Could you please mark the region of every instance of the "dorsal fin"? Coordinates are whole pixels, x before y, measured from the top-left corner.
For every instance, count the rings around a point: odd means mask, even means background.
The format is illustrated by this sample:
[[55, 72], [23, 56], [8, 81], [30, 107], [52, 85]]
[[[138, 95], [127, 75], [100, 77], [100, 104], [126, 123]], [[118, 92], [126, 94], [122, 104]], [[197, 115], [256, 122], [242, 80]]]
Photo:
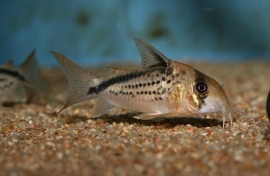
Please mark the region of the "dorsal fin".
[[143, 68], [150, 68], [158, 66], [165, 66], [165, 67], [169, 65], [170, 60], [155, 48], [153, 46], [146, 42], [140, 39], [136, 38], [134, 38], [134, 40], [136, 44], [138, 50], [141, 56], [142, 63], [141, 64]]
[[37, 61], [35, 55], [35, 49], [33, 49], [31, 53], [27, 56], [26, 60], [20, 65], [18, 69], [20, 69], [18, 70], [23, 73], [25, 72], [29, 72], [27, 71], [36, 69], [37, 65]]
[[28, 86], [32, 87], [45, 91], [45, 92], [49, 90], [48, 86], [42, 81], [37, 72], [38, 72], [38, 64], [37, 59], [35, 56], [35, 49], [33, 49], [29, 55], [28, 55], [26, 59], [18, 68], [19, 73], [25, 78], [26, 78], [27, 81], [25, 82]]

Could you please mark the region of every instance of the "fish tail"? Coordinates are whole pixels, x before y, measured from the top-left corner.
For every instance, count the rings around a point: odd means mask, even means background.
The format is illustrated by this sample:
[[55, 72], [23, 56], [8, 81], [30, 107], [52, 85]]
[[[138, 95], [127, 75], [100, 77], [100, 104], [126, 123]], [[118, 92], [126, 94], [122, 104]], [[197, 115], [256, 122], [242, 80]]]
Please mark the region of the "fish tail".
[[80, 102], [91, 98], [95, 98], [98, 94], [96, 92], [92, 92], [89, 88], [93, 88], [94, 87], [100, 83], [100, 79], [96, 76], [88, 72], [71, 61], [63, 55], [53, 51], [51, 51], [55, 58], [61, 66], [63, 71], [66, 76], [68, 80], [69, 88], [69, 92], [68, 97], [64, 106], [58, 113], [59, 113], [66, 108], [70, 106]]
[[19, 71], [22, 76], [25, 77], [26, 85], [29, 85], [27, 86], [32, 87], [45, 91], [49, 90], [48, 86], [46, 85], [38, 75], [37, 73], [38, 69], [38, 64], [37, 60], [35, 56], [35, 48], [28, 56], [27, 58], [18, 68]]

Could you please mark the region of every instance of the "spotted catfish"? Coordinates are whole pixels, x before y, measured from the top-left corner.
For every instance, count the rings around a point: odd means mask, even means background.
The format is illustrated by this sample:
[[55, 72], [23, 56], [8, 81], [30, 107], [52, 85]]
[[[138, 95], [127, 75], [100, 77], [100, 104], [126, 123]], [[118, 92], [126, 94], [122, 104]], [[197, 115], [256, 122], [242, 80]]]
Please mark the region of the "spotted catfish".
[[134, 71], [114, 69], [114, 73], [106, 77], [100, 78], [86, 71], [72, 62], [64, 56], [58, 53], [52, 51], [52, 53], [61, 66], [68, 79], [69, 85], [69, 94], [65, 105], [60, 111], [76, 103], [92, 98], [97, 98], [93, 113], [93, 117], [98, 117], [109, 112], [109, 110], [115, 106], [143, 113], [134, 117], [145, 120], [166, 117], [187, 117], [219, 111], [223, 112], [223, 128], [225, 123], [225, 117], [228, 116], [232, 124], [231, 107], [227, 97], [222, 87], [216, 80], [185, 64], [173, 61], [169, 59], [148, 43], [140, 39], [134, 39], [139, 52], [141, 56], [143, 69]]
[[14, 101], [21, 102], [25, 102], [26, 100], [26, 96], [24, 86], [26, 86], [32, 88], [36, 88], [44, 90], [48, 87], [40, 80], [40, 79], [37, 75], [36, 70], [37, 72], [37, 61], [35, 57], [35, 50], [33, 50], [29, 55], [25, 61], [17, 68], [13, 68], [12, 60], [5, 64], [1, 65], [0, 66], [0, 98], [4, 96], [10, 96], [12, 97]]

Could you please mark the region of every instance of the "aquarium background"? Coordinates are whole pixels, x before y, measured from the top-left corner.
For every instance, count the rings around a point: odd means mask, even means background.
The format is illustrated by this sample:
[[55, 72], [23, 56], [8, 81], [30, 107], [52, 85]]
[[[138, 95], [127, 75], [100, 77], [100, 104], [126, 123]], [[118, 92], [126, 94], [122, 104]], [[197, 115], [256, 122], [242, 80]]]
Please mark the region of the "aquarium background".
[[98, 0], [48, 0], [44, 1], [28, 0], [10, 0], [8, 1], [0, 1], [0, 54], [1, 64], [13, 59], [16, 64], [20, 64], [32, 50], [36, 48], [38, 61], [43, 66], [53, 66], [58, 65], [49, 51], [56, 51], [65, 55], [78, 64], [85, 66], [100, 65], [114, 63], [140, 63], [139, 54], [132, 38], [141, 38], [154, 46], [166, 56], [174, 60], [209, 61], [238, 61], [260, 59], [270, 60], [270, 1], [256, 0], [228, 0], [224, 1], [216, 0], [162, 0], [106, 0], [102, 1]]

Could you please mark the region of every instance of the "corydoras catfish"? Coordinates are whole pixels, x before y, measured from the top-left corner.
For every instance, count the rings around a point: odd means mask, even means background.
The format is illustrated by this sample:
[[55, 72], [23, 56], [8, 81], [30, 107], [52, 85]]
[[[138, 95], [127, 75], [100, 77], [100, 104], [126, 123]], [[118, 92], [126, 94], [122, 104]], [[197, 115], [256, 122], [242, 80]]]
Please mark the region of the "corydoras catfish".
[[47, 87], [40, 79], [37, 74], [37, 61], [35, 57], [35, 50], [33, 50], [28, 56], [24, 62], [17, 68], [13, 68], [13, 64], [11, 60], [7, 64], [0, 65], [0, 98], [4, 96], [11, 96], [15, 102], [25, 102], [26, 100], [25, 86], [29, 87], [30, 88], [35, 88], [45, 90]]
[[223, 112], [223, 128], [224, 128], [226, 116], [229, 117], [232, 125], [232, 119], [231, 115], [232, 109], [225, 93], [222, 87], [216, 80], [185, 64], [173, 61], [169, 59], [148, 43], [140, 39], [134, 39], [142, 60], [142, 69], [134, 71], [115, 69], [112, 75], [100, 78], [78, 66], [62, 55], [56, 52], [51, 51], [54, 56], [61, 66], [68, 79], [69, 85], [69, 92], [67, 100], [64, 106], [60, 111], [76, 103], [92, 98], [96, 98], [96, 102], [93, 111], [93, 117], [98, 117], [107, 113], [115, 106], [143, 113], [133, 117], [145, 120], [157, 118], [172, 117], [188, 117], [215, 112]]

